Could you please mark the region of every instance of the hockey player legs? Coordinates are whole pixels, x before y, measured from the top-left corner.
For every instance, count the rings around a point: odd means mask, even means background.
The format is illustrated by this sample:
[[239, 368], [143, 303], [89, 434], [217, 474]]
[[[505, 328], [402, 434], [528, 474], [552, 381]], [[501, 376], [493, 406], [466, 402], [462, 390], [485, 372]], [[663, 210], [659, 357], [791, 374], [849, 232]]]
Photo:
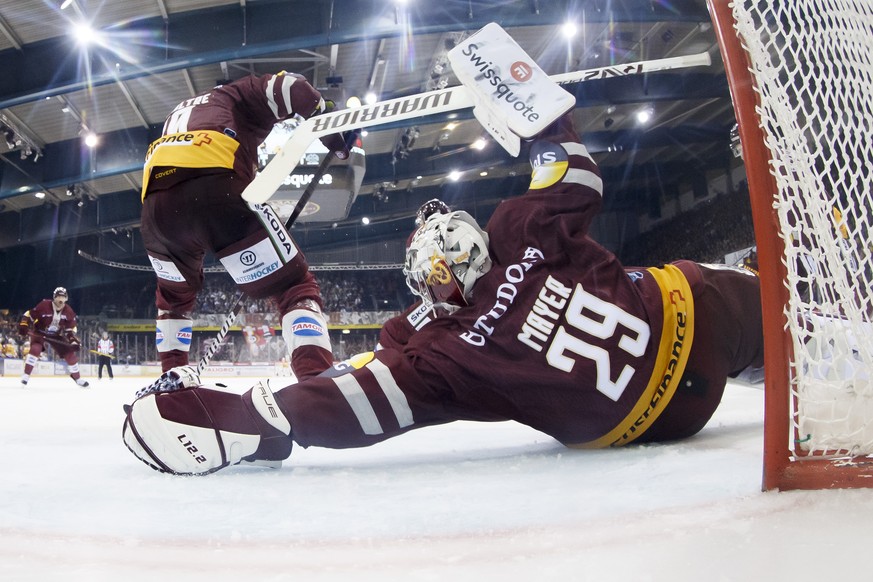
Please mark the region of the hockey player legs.
[[[253, 209], [238, 196], [240, 183], [232, 174], [220, 173], [182, 183], [171, 192], [157, 191], [144, 200], [142, 235], [151, 258], [176, 269], [178, 273], [164, 276], [158, 271], [157, 305], [159, 312], [157, 325], [160, 332], [157, 345], [164, 371], [187, 364], [191, 340], [191, 313], [203, 284], [202, 264], [206, 248], [215, 253], [242, 290], [255, 299], [274, 298], [280, 317], [303, 305], [313, 319], [323, 320], [319, 287], [303, 256], [278, 218], [268, 207], [262, 206]], [[304, 377], [328, 367], [332, 360], [327, 337], [325, 320], [323, 340], [308, 357], [313, 363], [294, 370]], [[205, 214], [188, 216], [178, 212], [178, 197], [193, 196], [209, 211]]]
[[19, 335], [30, 336], [31, 343], [29, 352], [25, 360], [24, 373], [21, 378], [22, 385], [27, 385], [33, 370], [46, 345], [51, 345], [57, 354], [65, 360], [71, 378], [81, 387], [86, 387], [90, 384], [81, 377], [78, 364], [78, 352], [81, 344], [77, 334], [77, 317], [75, 311], [67, 304], [68, 292], [64, 287], [58, 287], [54, 290], [52, 299], [45, 299], [24, 314], [19, 323]]

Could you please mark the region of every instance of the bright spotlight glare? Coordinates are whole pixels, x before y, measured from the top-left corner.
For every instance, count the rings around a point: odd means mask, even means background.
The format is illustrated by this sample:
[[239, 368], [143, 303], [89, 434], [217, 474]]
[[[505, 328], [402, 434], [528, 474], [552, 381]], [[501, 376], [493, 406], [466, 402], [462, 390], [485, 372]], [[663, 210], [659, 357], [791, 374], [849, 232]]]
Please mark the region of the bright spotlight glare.
[[363, 225], [367, 225], [370, 223], [370, 219], [366, 216], [362, 218], [361, 221]]
[[480, 137], [470, 145], [473, 149], [480, 150], [484, 149], [486, 146], [487, 142], [484, 138]]
[[452, 181], [457, 181], [459, 180], [461, 176], [461, 172], [457, 171], [458, 170], [453, 170], [448, 174], [447, 178]]
[[38, 199], [44, 199], [46, 196], [45, 192], [39, 191], [40, 192], [37, 192], [33, 195]]
[[372, 104], [377, 102], [378, 98], [378, 96], [373, 92], [368, 92], [365, 96], [364, 101], [368, 104]]
[[98, 143], [98, 138], [96, 134], [92, 133], [88, 133], [84, 138], [84, 142], [87, 147], [91, 148], [95, 147]]
[[637, 112], [636, 117], [638, 124], [647, 124], [651, 120], [653, 113], [650, 109], [644, 109]]
[[77, 43], [81, 46], [87, 46], [91, 44], [95, 44], [97, 42], [98, 36], [97, 32], [91, 27], [89, 23], [83, 22], [77, 22], [72, 25], [72, 33]]
[[568, 22], [563, 24], [561, 28], [562, 33], [565, 38], [570, 39], [576, 35], [578, 30], [576, 24], [572, 22]]

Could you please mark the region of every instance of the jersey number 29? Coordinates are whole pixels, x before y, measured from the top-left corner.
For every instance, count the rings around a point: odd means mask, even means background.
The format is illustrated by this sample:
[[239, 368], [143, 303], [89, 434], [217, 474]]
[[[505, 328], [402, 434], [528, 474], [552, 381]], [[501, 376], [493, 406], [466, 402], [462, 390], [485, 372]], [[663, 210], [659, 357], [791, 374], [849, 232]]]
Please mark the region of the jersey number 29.
[[567, 327], [574, 328], [602, 340], [607, 340], [615, 336], [619, 324], [631, 331], [637, 337], [632, 337], [622, 331], [616, 347], [635, 357], [643, 356], [650, 337], [650, 328], [646, 322], [628, 313], [620, 308], [589, 293], [577, 284], [565, 314], [567, 326], [559, 327], [546, 355], [549, 365], [569, 373], [577, 362], [565, 353], [569, 352], [593, 360], [596, 366], [596, 389], [614, 401], [618, 400], [635, 372], [633, 367], [626, 364], [613, 382], [609, 350], [585, 341], [571, 334]]

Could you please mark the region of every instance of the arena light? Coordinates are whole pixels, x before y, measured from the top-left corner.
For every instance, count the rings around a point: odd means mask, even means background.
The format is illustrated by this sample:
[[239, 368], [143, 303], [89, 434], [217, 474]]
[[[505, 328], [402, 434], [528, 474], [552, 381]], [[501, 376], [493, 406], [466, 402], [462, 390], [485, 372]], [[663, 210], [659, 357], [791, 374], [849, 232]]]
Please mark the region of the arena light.
[[92, 148], [96, 147], [99, 142], [98, 136], [92, 132], [88, 132], [84, 137], [84, 143], [87, 147]]
[[482, 137], [481, 137], [474, 141], [471, 145], [471, 147], [476, 150], [482, 150], [486, 147], [487, 143], [486, 139]]
[[573, 22], [568, 21], [562, 25], [561, 30], [563, 36], [567, 39], [571, 39], [575, 37], [578, 31], [577, 25]]
[[78, 45], [85, 47], [99, 42], [99, 35], [97, 31], [93, 29], [89, 23], [85, 22], [77, 22], [72, 24], [72, 35]]
[[451, 181], [455, 182], [459, 180], [461, 176], [461, 172], [456, 170], [452, 170], [447, 176], [447, 180], [448, 179]]
[[646, 108], [641, 110], [636, 113], [636, 119], [639, 124], [643, 125], [648, 124], [651, 120], [653, 116], [653, 110], [650, 108]]

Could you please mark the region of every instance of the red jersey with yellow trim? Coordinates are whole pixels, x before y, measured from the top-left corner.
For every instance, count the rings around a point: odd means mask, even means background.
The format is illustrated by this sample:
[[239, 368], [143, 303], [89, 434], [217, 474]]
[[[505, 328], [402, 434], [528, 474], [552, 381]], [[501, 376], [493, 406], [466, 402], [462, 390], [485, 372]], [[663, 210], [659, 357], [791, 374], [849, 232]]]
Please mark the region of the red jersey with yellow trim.
[[[371, 444], [417, 427], [459, 420], [515, 420], [544, 432], [567, 444], [589, 443], [609, 436], [617, 427], [632, 426], [648, 414], [646, 390], [657, 390], [663, 374], [676, 367], [672, 360], [656, 369], [665, 319], [665, 295], [650, 270], [627, 270], [612, 253], [588, 237], [590, 224], [602, 205], [602, 182], [598, 168], [568, 122], [562, 121], [548, 138], [531, 145], [533, 171], [530, 189], [522, 196], [500, 203], [486, 227], [493, 267], [476, 282], [468, 306], [418, 325], [425, 316], [412, 308], [386, 325], [380, 340], [381, 349], [371, 356], [327, 371], [324, 375], [278, 391], [276, 395], [291, 423], [295, 440], [303, 446], [353, 447]], [[682, 265], [685, 294], [689, 295], [688, 282], [694, 285], [696, 265]]]
[[146, 155], [142, 193], [143, 199], [149, 190], [168, 189], [178, 182], [205, 171], [232, 170], [247, 182], [253, 180], [257, 166], [257, 149], [271, 131], [275, 123], [297, 115], [309, 117], [321, 103], [321, 95], [302, 76], [285, 72], [274, 75], [257, 76], [251, 75], [179, 103], [165, 121], [162, 137], [151, 144]]

